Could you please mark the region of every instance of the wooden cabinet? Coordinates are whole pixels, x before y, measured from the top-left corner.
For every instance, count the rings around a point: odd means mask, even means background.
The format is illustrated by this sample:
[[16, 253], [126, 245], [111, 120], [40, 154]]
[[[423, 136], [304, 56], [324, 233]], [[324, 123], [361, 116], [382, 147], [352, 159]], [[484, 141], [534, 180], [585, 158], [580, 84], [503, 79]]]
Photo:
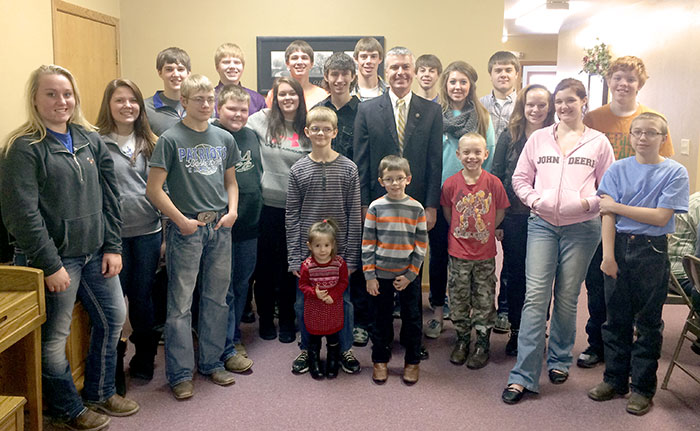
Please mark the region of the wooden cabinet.
[[0, 431], [24, 431], [24, 411], [23, 407], [26, 402], [26, 399], [22, 397], [0, 396]]
[[[5, 395], [25, 397], [28, 405], [30, 430], [42, 430], [41, 341], [40, 327], [46, 319], [43, 272], [32, 268], [0, 265], [0, 394]], [[23, 421], [20, 420], [22, 428], [2, 428], [6, 424], [0, 421], [0, 430], [13, 429], [23, 429]]]

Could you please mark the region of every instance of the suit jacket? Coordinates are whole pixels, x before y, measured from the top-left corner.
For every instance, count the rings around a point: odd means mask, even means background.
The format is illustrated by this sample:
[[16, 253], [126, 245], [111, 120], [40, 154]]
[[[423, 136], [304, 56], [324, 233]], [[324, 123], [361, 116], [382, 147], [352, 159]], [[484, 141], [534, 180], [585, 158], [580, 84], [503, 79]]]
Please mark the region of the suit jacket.
[[405, 129], [403, 154], [401, 154], [391, 100], [388, 91], [382, 96], [360, 103], [355, 121], [354, 138], [354, 159], [359, 171], [362, 205], [367, 206], [372, 201], [384, 195], [386, 191], [377, 181], [379, 164], [382, 158], [388, 155], [401, 155], [409, 161], [413, 179], [406, 189], [407, 194], [417, 200], [425, 207], [439, 208], [441, 185], [442, 157], [442, 117], [440, 105], [413, 94], [411, 100]]

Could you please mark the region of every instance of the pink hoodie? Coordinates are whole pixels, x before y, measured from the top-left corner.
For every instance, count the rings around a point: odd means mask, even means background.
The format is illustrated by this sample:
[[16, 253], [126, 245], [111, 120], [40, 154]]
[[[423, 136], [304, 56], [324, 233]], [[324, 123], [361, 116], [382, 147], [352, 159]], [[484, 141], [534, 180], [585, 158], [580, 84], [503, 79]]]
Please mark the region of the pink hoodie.
[[[530, 137], [525, 145], [512, 178], [512, 185], [515, 192], [524, 204], [531, 208], [532, 212], [553, 225], [564, 226], [589, 220], [598, 216], [600, 199], [596, 194], [597, 188], [605, 172], [615, 159], [612, 147], [606, 136], [602, 133], [586, 127], [580, 141], [567, 155], [563, 155], [557, 142], [555, 133], [558, 123], [551, 126], [535, 131]], [[588, 201], [590, 208], [587, 212], [581, 204], [581, 198]]]

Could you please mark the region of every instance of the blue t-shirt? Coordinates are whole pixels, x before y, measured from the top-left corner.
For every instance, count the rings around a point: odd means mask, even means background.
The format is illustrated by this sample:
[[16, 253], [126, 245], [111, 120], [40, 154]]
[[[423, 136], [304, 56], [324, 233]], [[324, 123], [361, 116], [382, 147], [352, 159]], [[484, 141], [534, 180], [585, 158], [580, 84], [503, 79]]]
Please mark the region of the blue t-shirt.
[[[687, 170], [680, 164], [668, 158], [657, 164], [640, 164], [635, 157], [629, 157], [613, 163], [604, 175], [597, 192], [598, 195], [608, 194], [617, 202], [630, 206], [652, 208], [662, 208], [673, 209], [675, 213], [687, 212], [689, 197], [689, 182]], [[639, 222], [623, 216], [616, 215], [616, 231], [622, 233], [658, 236], [675, 232], [675, 218], [671, 217], [666, 225], [660, 227]]]
[[72, 137], [69, 133], [60, 133], [47, 128], [48, 131], [55, 137], [67, 148], [69, 152], [73, 153], [74, 151]]

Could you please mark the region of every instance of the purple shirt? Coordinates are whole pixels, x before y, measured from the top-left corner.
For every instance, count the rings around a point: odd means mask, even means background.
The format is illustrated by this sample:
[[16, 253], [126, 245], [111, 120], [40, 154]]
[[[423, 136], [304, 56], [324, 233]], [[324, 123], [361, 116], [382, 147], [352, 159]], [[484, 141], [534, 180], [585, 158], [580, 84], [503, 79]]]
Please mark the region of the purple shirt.
[[[249, 116], [267, 107], [264, 97], [255, 91], [245, 87], [240, 86], [249, 93], [250, 97], [249, 110]], [[214, 117], [219, 119], [218, 110], [218, 97], [220, 93], [224, 86], [220, 81], [215, 88], [215, 99], [216, 97]]]

